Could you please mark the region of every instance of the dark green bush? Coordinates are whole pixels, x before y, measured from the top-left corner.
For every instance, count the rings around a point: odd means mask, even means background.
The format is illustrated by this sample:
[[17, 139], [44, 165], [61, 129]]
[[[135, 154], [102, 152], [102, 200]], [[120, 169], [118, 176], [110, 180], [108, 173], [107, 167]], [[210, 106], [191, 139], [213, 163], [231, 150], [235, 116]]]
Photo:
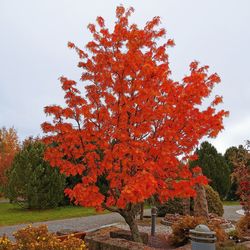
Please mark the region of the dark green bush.
[[170, 213], [173, 214], [177, 213], [179, 214], [183, 214], [183, 209], [182, 200], [176, 198], [172, 200], [168, 200], [166, 203], [162, 204], [158, 204], [157, 207], [157, 215], [160, 217], [164, 217], [166, 213]]
[[[216, 191], [215, 192], [211, 186], [207, 185], [206, 187], [205, 185], [206, 196], [208, 204], [208, 207], [209, 213], [213, 213], [219, 215], [217, 216], [222, 216], [224, 212], [223, 205], [223, 204], [218, 193]], [[177, 213], [182, 215], [184, 211], [183, 210], [183, 201], [184, 200], [175, 198], [175, 199], [167, 201], [166, 203], [157, 205], [158, 212], [158, 216], [160, 217], [164, 217], [166, 213], [170, 213], [173, 214]], [[192, 199], [190, 203], [191, 205], [191, 215], [193, 212], [193, 201]]]
[[11, 202], [18, 203], [25, 207], [35, 209], [41, 209], [57, 207], [60, 202], [62, 202], [64, 196], [65, 178], [56, 168], [51, 168], [49, 164], [43, 159], [45, 145], [37, 140], [30, 140], [24, 143], [22, 149], [15, 157], [11, 168], [8, 173], [8, 184], [5, 189], [5, 196], [10, 199]]
[[209, 213], [213, 213], [219, 215], [217, 216], [222, 216], [224, 212], [223, 205], [223, 204], [218, 193], [214, 190], [213, 189], [211, 186], [207, 185], [206, 187], [205, 185], [206, 196], [208, 204], [208, 207]]

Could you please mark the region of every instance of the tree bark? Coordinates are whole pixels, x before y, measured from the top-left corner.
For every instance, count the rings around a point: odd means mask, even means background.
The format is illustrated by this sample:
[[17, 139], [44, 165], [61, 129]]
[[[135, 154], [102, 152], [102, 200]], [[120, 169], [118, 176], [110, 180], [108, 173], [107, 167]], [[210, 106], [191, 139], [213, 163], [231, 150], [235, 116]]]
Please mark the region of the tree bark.
[[183, 201], [183, 214], [186, 215], [190, 215], [190, 198], [184, 198]]
[[141, 203], [140, 206], [140, 220], [143, 220], [144, 212], [144, 203]]
[[142, 239], [139, 232], [135, 217], [134, 213], [131, 211], [124, 211], [120, 213], [124, 218], [127, 224], [129, 225], [133, 241], [142, 243]]

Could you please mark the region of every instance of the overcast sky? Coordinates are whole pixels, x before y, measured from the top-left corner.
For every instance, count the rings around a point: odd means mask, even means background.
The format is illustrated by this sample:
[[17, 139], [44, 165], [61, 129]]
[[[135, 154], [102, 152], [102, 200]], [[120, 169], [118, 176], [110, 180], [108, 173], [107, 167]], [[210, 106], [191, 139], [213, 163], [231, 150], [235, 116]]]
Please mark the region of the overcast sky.
[[167, 37], [175, 40], [176, 46], [171, 49], [170, 60], [174, 80], [180, 80], [187, 72], [189, 63], [195, 59], [210, 66], [211, 72], [217, 72], [221, 77], [222, 81], [220, 85], [214, 89], [214, 93], [224, 95], [224, 103], [221, 107], [230, 111], [230, 117], [225, 120], [225, 130], [219, 134], [217, 138], [211, 141], [220, 152], [233, 145], [244, 144], [245, 140], [250, 139], [250, 17], [250, 0], [188, 0], [146, 0], [142, 1], [90, 0], [15, 0], [0, 0], [0, 127], [4, 126], [8, 127], [12, 126], [16, 128], [21, 139], [31, 135], [42, 135], [40, 124], [46, 120], [43, 110], [44, 106], [51, 104], [63, 104], [63, 95], [58, 78], [63, 75], [76, 80], [80, 79], [80, 70], [76, 67], [78, 59], [75, 53], [67, 48], [67, 42], [71, 41], [82, 47], [89, 41], [90, 35], [86, 27], [90, 22], [94, 22], [96, 17], [100, 15], [104, 17], [108, 26], [112, 26], [115, 19], [115, 7], [121, 3], [126, 7], [132, 6], [136, 9], [131, 20], [141, 26], [147, 21], [155, 16], [161, 16], [162, 26], [167, 29]]

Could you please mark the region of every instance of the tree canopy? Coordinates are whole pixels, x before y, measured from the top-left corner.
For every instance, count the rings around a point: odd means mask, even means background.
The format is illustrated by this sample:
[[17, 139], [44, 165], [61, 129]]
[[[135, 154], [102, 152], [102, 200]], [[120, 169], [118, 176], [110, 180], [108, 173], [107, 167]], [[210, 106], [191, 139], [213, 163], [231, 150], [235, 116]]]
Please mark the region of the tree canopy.
[[[196, 194], [193, 188], [196, 183], [206, 183], [206, 178], [202, 176], [194, 176], [186, 162], [193, 157], [193, 152], [199, 141], [204, 136], [215, 137], [223, 128], [223, 118], [229, 113], [215, 108], [222, 101], [222, 97], [216, 96], [210, 105], [206, 109], [202, 108], [203, 100], [209, 96], [214, 86], [221, 81], [216, 73], [208, 74], [208, 66], [200, 66], [196, 60], [190, 64], [190, 72], [179, 82], [172, 79], [168, 56], [168, 49], [175, 45], [172, 39], [165, 40], [166, 30], [159, 27], [160, 18], [156, 17], [146, 23], [144, 27], [140, 28], [135, 24], [130, 24], [128, 20], [133, 11], [133, 7], [126, 10], [122, 5], [116, 8], [116, 20], [113, 30], [107, 29], [103, 17], [96, 17], [97, 25], [90, 23], [88, 27], [94, 39], [86, 44], [86, 50], [81, 49], [73, 43], [69, 41], [68, 46], [76, 51], [81, 61], [77, 64], [82, 70], [81, 80], [85, 83], [84, 89], [77, 82], [62, 76], [60, 79], [65, 96], [65, 106], [52, 105], [45, 107], [45, 113], [53, 118], [52, 122], [46, 122], [41, 125], [45, 134], [45, 142], [49, 145], [55, 144], [46, 150], [45, 157], [53, 167], [59, 167], [60, 171], [68, 175], [83, 175], [82, 180], [71, 189], [65, 190], [66, 194], [78, 204], [85, 206], [93, 206], [119, 212], [125, 219], [135, 233], [134, 221], [135, 211], [138, 204], [156, 193], [162, 202], [174, 197], [184, 197]], [[100, 178], [105, 178], [106, 188], [100, 186]], [[140, 237], [133, 232], [134, 239], [138, 241]]]
[[248, 216], [250, 213], [250, 153], [249, 148], [250, 144], [248, 140], [245, 148], [241, 144], [238, 148], [236, 147], [232, 147], [227, 150], [225, 154], [227, 158], [227, 159], [232, 165], [233, 169], [232, 176], [233, 180], [235, 180], [237, 184], [237, 192], [235, 192], [239, 195], [241, 203], [243, 207], [243, 208]]

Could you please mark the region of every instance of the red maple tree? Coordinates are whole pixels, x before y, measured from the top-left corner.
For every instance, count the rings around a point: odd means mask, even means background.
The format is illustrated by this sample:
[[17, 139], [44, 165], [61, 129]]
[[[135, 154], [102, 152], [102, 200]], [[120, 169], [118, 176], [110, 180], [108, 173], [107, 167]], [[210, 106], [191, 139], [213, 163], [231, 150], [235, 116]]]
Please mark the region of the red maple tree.
[[86, 83], [83, 93], [77, 82], [61, 77], [62, 88], [65, 92], [66, 107], [54, 105], [45, 107], [45, 113], [53, 117], [53, 121], [43, 123], [42, 128], [46, 134], [45, 141], [49, 146], [44, 156], [53, 167], [59, 167], [61, 172], [71, 176], [82, 175], [82, 181], [70, 189], [64, 191], [77, 204], [84, 206], [93, 206], [120, 213], [129, 225], [134, 241], [141, 241], [135, 220], [135, 216], [140, 203], [155, 194], [162, 201], [175, 197], [184, 197], [196, 194], [193, 187], [197, 183], [206, 183], [206, 177], [200, 176], [194, 177], [185, 162], [193, 157], [193, 150], [203, 136], [215, 137], [223, 128], [222, 119], [229, 113], [223, 110], [216, 111], [215, 106], [221, 102], [222, 98], [217, 95], [209, 107], [202, 109], [203, 99], [209, 96], [215, 84], [221, 82], [218, 74], [208, 74], [208, 66], [200, 67], [197, 61], [190, 63], [190, 73], [180, 82], [172, 81], [168, 57], [168, 48], [174, 45], [174, 41], [170, 39], [164, 42], [165, 29], [159, 28], [160, 18], [156, 17], [146, 23], [145, 27], [141, 29], [135, 24], [129, 24], [128, 19], [134, 8], [127, 9], [120, 5], [116, 10], [117, 19], [112, 32], [107, 28], [102, 17], [97, 17], [97, 25], [91, 24], [88, 27], [93, 36], [93, 41], [88, 42], [84, 51], [71, 42], [67, 45], [76, 51], [80, 58], [79, 66], [82, 70], [81, 80]]
[[234, 166], [234, 170], [233, 171], [232, 176], [237, 182], [238, 183], [237, 192], [240, 198], [241, 204], [244, 210], [246, 215], [249, 216], [250, 214], [250, 153], [249, 149], [250, 147], [250, 143], [248, 140], [246, 146], [247, 147], [240, 146], [230, 153], [232, 154], [228, 156], [231, 162], [232, 162]]
[[0, 187], [4, 186], [7, 182], [6, 171], [10, 168], [15, 155], [19, 149], [19, 144], [17, 134], [15, 129], [13, 128], [6, 129], [5, 127], [4, 127], [0, 129]]

